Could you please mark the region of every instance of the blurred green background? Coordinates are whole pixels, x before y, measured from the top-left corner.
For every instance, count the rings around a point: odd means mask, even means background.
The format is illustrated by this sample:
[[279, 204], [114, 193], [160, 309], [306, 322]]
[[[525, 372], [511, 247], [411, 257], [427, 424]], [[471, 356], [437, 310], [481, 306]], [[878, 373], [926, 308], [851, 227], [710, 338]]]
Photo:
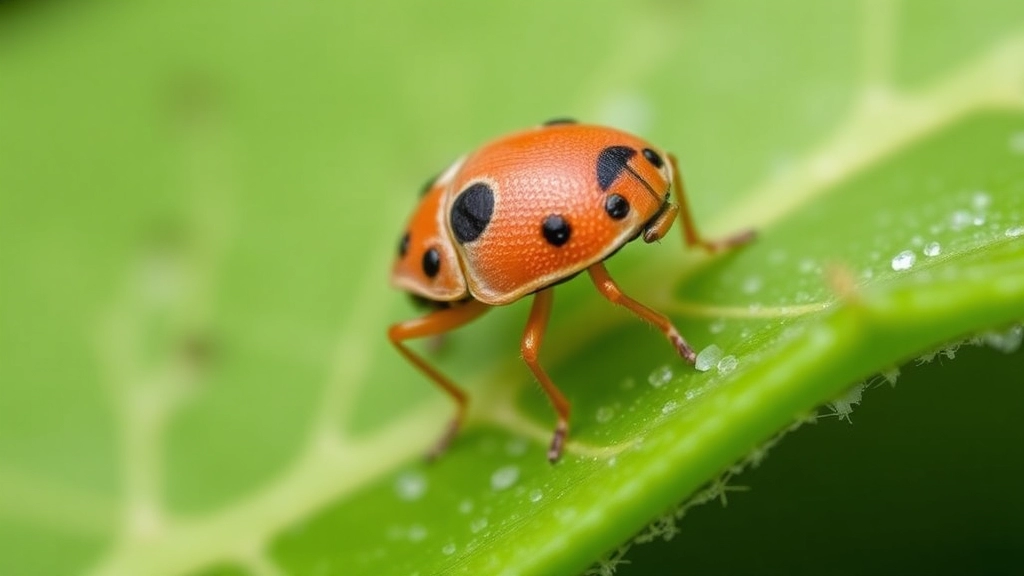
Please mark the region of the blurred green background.
[[[834, 132], [868, 87], [922, 91], [980, 55], [1024, 33], [1024, 4], [1016, 0], [712, 1], [339, 2], [269, 1], [91, 3], [55, 0], [0, 4], [0, 574], [70, 574], [87, 570], [111, 554], [122, 533], [158, 534], [165, 525], [213, 514], [274, 483], [304, 452], [317, 429], [337, 427], [357, 436], [409, 415], [437, 394], [386, 348], [385, 325], [414, 313], [402, 296], [385, 287], [391, 254], [420, 184], [459, 154], [498, 134], [564, 115], [638, 131], [681, 156], [698, 220], [713, 222], [770, 175], [784, 170]], [[978, 436], [975, 446], [1002, 430], [1023, 447], [1019, 418], [995, 410], [1021, 406], [1019, 393], [960, 412], [932, 405], [932, 391], [912, 397], [902, 380], [896, 391], [872, 393], [868, 404], [899, 406], [895, 416], [859, 419], [851, 429], [828, 422], [793, 436], [748, 482], [759, 487], [726, 511], [700, 509], [684, 526], [707, 540], [635, 548], [622, 574], [656, 574], [661, 562], [695, 566], [694, 572], [937, 572], [1013, 566], [1022, 546], [1021, 452], [935, 469], [919, 468], [916, 458], [982, 454], [953, 442]], [[875, 531], [888, 520], [854, 511], [881, 494], [925, 503], [905, 511], [906, 527], [881, 534], [876, 546], [815, 541], [811, 551], [743, 534], [742, 510], [756, 499], [749, 525], [781, 524], [775, 535], [809, 540], [817, 522], [851, 526], [849, 535]], [[450, 363], [454, 371], [508, 356], [524, 310], [518, 304], [471, 331]], [[1020, 355], [987, 357], [975, 357], [907, 381], [946, 389], [984, 369], [987, 380], [1020, 382]], [[760, 485], [785, 486], [800, 475], [801, 463], [836, 456], [844, 485], [816, 483], [770, 493]], [[953, 438], [929, 444], [934, 456], [876, 449], [892, 436], [910, 443], [914, 429], [945, 431], [955, 423]], [[918, 537], [936, 526], [985, 526], [946, 540]], [[781, 502], [823, 513], [795, 527], [797, 513], [764, 508]], [[884, 557], [850, 565], [843, 556], [877, 549]], [[908, 469], [906, 478], [877, 478], [875, 468]], [[622, 254], [623, 270], [645, 258], [643, 250]], [[956, 563], [931, 549], [953, 550], [960, 542], [964, 556]], [[721, 558], [756, 558], [753, 564], [720, 564]], [[710, 554], [703, 565], [692, 560], [695, 547]], [[945, 510], [958, 522], [936, 523]], [[980, 477], [1008, 482], [971, 484]]]

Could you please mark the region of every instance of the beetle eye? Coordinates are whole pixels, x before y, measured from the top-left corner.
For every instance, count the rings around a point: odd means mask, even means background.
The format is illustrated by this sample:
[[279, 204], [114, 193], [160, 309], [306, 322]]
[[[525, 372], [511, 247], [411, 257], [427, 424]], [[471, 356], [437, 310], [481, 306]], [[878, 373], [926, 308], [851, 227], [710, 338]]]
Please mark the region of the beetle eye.
[[664, 162], [660, 155], [648, 148], [645, 148], [642, 152], [643, 156], [654, 166], [659, 169], [663, 167]]

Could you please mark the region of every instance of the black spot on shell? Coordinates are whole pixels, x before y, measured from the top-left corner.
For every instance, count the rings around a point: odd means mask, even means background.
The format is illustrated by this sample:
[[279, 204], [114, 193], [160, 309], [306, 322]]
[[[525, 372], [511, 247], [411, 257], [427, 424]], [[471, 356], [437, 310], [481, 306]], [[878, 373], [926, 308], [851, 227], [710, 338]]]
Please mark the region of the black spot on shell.
[[568, 222], [560, 215], [553, 214], [546, 217], [542, 224], [542, 232], [547, 242], [555, 247], [559, 247], [567, 243], [570, 238], [571, 232], [571, 228]]
[[611, 146], [601, 151], [597, 159], [596, 168], [598, 183], [600, 187], [603, 191], [608, 189], [611, 185], [626, 168], [629, 160], [636, 154], [636, 150], [626, 146]]
[[410, 241], [410, 233], [406, 232], [402, 237], [399, 243], [398, 252], [399, 258], [403, 258], [407, 254]]
[[609, 216], [616, 220], [620, 220], [626, 216], [630, 210], [630, 206], [627, 200], [623, 197], [617, 194], [611, 194], [606, 198], [605, 209]]
[[441, 264], [439, 253], [435, 248], [430, 248], [423, 254], [422, 265], [423, 270], [426, 275], [431, 278], [435, 277], [439, 272]]
[[662, 157], [652, 150], [646, 147], [642, 152], [643, 155], [651, 164], [660, 169], [664, 164]]
[[493, 191], [487, 184], [478, 182], [465, 189], [455, 200], [451, 209], [450, 218], [453, 232], [457, 240], [461, 243], [471, 242], [479, 237], [488, 225], [493, 215], [494, 201]]
[[543, 126], [568, 125], [574, 124], [578, 124], [578, 121], [572, 118], [562, 117], [551, 119], [543, 123]]

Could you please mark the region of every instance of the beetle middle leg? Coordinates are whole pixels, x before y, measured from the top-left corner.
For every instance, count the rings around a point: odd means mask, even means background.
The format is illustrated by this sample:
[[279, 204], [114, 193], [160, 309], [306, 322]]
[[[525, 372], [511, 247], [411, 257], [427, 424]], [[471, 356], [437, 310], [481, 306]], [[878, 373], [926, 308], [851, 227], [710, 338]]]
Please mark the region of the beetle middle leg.
[[434, 311], [422, 317], [394, 324], [388, 330], [388, 338], [401, 354], [434, 382], [456, 402], [456, 413], [442, 436], [428, 454], [428, 459], [432, 460], [441, 454], [448, 446], [458, 431], [465, 417], [468, 403], [468, 397], [465, 392], [420, 356], [405, 345], [404, 340], [439, 335], [459, 327], [477, 318], [490, 309], [490, 306], [475, 300]]
[[691, 364], [696, 362], [696, 353], [686, 341], [667, 317], [653, 310], [624, 294], [608, 273], [602, 261], [588, 267], [588, 272], [593, 282], [601, 294], [610, 301], [627, 309], [635, 315], [659, 328], [673, 345], [681, 357]]
[[539, 352], [553, 302], [553, 288], [550, 287], [535, 293], [529, 318], [527, 322], [521, 344], [521, 349], [524, 360], [544, 390], [556, 412], [558, 417], [557, 423], [547, 456], [550, 462], [555, 463], [561, 456], [568, 431], [568, 425], [570, 414], [570, 403], [556, 386], [539, 363]]

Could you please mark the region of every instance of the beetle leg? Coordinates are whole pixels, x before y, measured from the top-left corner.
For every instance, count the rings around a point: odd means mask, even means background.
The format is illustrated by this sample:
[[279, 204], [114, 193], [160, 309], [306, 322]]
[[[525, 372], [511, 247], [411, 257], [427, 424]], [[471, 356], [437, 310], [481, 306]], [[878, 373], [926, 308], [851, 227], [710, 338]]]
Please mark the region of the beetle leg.
[[668, 203], [660, 212], [643, 230], [643, 238], [646, 243], [651, 243], [660, 240], [668, 232], [675, 220], [679, 209], [678, 205], [672, 203]]
[[673, 345], [681, 357], [691, 364], [695, 364], [696, 354], [667, 317], [649, 308], [624, 294], [618, 286], [609, 275], [603, 263], [599, 262], [590, 266], [588, 270], [592, 280], [600, 293], [611, 302], [627, 309], [642, 319], [654, 325], [661, 330]]
[[680, 209], [679, 215], [683, 230], [684, 239], [687, 246], [699, 246], [709, 252], [714, 253], [735, 247], [751, 241], [756, 236], [756, 230], [748, 229], [724, 238], [710, 240], [701, 236], [695, 225], [686, 195], [682, 177], [678, 167], [678, 162], [674, 155], [668, 154], [673, 170], [673, 182], [672, 187]]
[[420, 356], [405, 345], [404, 340], [438, 335], [457, 328], [477, 318], [491, 308], [487, 305], [475, 300], [434, 311], [422, 317], [394, 324], [388, 329], [388, 337], [401, 354], [434, 382], [456, 402], [456, 414], [449, 424], [444, 434], [426, 456], [431, 460], [443, 453], [458, 431], [465, 417], [468, 401], [467, 394]]
[[568, 425], [570, 413], [570, 403], [552, 381], [540, 364], [538, 358], [541, 345], [553, 302], [553, 288], [548, 288], [535, 293], [529, 318], [527, 322], [521, 344], [522, 357], [544, 390], [557, 414], [558, 418], [552, 441], [548, 453], [548, 460], [553, 463], [560, 458], [568, 431]]

